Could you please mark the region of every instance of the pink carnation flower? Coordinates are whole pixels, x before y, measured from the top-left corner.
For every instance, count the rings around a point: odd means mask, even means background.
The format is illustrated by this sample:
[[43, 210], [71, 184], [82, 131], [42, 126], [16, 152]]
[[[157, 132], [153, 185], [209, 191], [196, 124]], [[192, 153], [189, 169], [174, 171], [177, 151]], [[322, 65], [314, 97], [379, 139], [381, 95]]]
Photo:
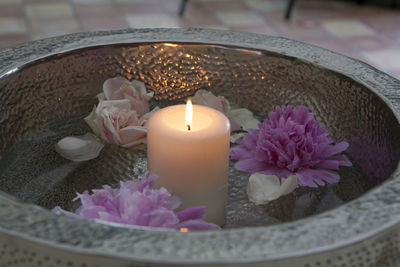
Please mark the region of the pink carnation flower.
[[203, 221], [205, 208], [200, 206], [193, 207], [177, 212], [172, 211], [181, 204], [179, 199], [171, 195], [168, 190], [164, 188], [156, 189], [151, 188], [157, 177], [156, 175], [150, 175], [149, 177], [125, 182], [120, 181], [120, 189], [112, 189], [109, 185], [104, 185], [102, 189], [94, 189], [92, 195], [87, 191], [77, 195], [74, 200], [80, 200], [82, 205], [73, 213], [65, 211], [58, 207], [54, 209], [55, 212], [75, 216], [79, 216], [88, 219], [96, 219], [116, 223], [143, 226], [175, 228], [175, 229], [186, 228], [189, 230], [210, 230], [221, 229], [217, 225]]
[[349, 144], [345, 141], [334, 144], [326, 131], [324, 126], [314, 119], [314, 115], [305, 106], [300, 106], [293, 108], [284, 106], [280, 107], [278, 105], [275, 112], [271, 112], [268, 119], [258, 125], [259, 129], [253, 130], [249, 130], [239, 145], [231, 149], [231, 158], [239, 161], [235, 164], [235, 168], [241, 171], [274, 175], [280, 178], [285, 178], [293, 174], [297, 176], [300, 187], [301, 186], [317, 187], [326, 183], [337, 183], [340, 179], [340, 175], [336, 172], [340, 166], [350, 166], [352, 165], [346, 156], [340, 153], [344, 151], [348, 148]]

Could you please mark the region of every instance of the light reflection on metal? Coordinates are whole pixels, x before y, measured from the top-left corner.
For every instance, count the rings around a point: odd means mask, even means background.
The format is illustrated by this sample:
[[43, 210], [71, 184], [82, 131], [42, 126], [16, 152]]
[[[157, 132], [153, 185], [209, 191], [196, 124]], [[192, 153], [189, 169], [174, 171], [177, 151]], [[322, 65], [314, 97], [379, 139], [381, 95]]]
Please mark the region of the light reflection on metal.
[[0, 78], [7, 76], [18, 71], [20, 69], [16, 67], [17, 68], [14, 68], [4, 73], [4, 74], [0, 76]]
[[163, 43], [163, 45], [173, 47], [177, 47], [178, 45], [179, 44], [167, 43]]

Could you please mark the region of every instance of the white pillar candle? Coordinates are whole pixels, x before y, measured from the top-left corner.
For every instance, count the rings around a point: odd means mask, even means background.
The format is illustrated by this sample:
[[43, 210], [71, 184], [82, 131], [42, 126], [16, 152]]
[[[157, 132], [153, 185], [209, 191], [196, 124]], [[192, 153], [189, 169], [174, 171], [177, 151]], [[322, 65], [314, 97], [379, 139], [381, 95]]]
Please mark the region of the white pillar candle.
[[149, 120], [147, 137], [148, 145], [148, 171], [159, 176], [155, 183], [156, 187], [164, 187], [170, 190], [175, 195], [179, 196], [182, 201], [181, 209], [193, 206], [206, 206], [205, 220], [221, 225], [225, 223], [225, 208], [227, 187], [230, 135], [230, 123], [226, 116], [214, 109], [208, 107], [196, 105], [193, 106], [191, 125], [186, 119], [186, 105], [175, 105], [158, 110]]

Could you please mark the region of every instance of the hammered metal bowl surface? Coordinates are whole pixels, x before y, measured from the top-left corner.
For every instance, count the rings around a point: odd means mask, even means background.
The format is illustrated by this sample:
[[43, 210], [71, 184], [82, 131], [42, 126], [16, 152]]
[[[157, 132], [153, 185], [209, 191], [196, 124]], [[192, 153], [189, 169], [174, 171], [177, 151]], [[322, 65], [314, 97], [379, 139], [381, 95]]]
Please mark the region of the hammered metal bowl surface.
[[[0, 266], [123, 266], [140, 263], [165, 264], [251, 264], [263, 266], [398, 266], [399, 262], [400, 185], [397, 168], [400, 156], [400, 127], [397, 113], [400, 109], [398, 98], [399, 81], [361, 62], [312, 46], [282, 38], [234, 32], [197, 29], [143, 29], [75, 34], [33, 42], [0, 51], [0, 191]], [[225, 229], [221, 231], [189, 233], [136, 227], [124, 227], [75, 219], [53, 214], [48, 210], [57, 205], [72, 210], [78, 205], [71, 202], [77, 192], [107, 184], [117, 185], [119, 180], [141, 176], [146, 170], [146, 151], [131, 152], [108, 145], [97, 159], [86, 162], [71, 162], [60, 157], [54, 150], [54, 144], [64, 136], [83, 134], [89, 130], [82, 119], [92, 108], [105, 80], [116, 75], [141, 80], [156, 94], [152, 105], [164, 106], [182, 102], [201, 88], [227, 97], [232, 104], [252, 110], [261, 120], [277, 105], [306, 105], [329, 128], [335, 140], [346, 139], [350, 145], [347, 154], [355, 166], [338, 170], [342, 178], [339, 184], [319, 189], [301, 189], [265, 206], [255, 206], [248, 201], [245, 190], [248, 175], [236, 171], [230, 165], [229, 190]]]

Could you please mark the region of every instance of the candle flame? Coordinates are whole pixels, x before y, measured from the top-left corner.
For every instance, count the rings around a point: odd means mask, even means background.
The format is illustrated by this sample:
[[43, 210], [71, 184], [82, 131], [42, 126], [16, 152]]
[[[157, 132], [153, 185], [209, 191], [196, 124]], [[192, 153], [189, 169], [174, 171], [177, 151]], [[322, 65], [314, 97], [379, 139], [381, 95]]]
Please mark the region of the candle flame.
[[188, 131], [190, 131], [192, 127], [192, 123], [193, 109], [192, 103], [190, 99], [187, 101], [186, 108], [186, 116], [185, 118], [186, 124]]

